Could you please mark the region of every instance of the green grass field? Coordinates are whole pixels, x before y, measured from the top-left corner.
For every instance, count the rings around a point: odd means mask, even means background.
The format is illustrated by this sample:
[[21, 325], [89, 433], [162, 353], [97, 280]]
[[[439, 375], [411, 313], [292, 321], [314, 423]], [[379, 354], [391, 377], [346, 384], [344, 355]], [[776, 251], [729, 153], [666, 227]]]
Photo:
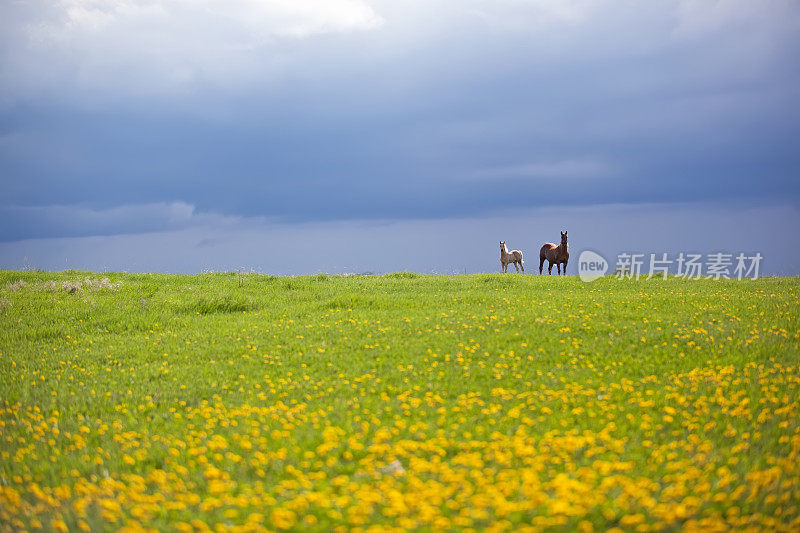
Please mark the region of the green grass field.
[[791, 277], [750, 280], [600, 280], [586, 285], [574, 277], [502, 275], [432, 276], [415, 275], [278, 277], [234, 274], [175, 275], [20, 272], [0, 271], [0, 528], [4, 530], [341, 530], [374, 529], [556, 531], [800, 530], [800, 280]]

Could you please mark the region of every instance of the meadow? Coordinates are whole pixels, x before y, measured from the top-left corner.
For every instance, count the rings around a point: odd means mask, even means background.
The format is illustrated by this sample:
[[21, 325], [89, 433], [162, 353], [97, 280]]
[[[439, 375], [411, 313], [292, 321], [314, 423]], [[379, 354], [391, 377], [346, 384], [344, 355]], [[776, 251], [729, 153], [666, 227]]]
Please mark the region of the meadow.
[[586, 284], [574, 277], [503, 275], [427, 276], [422, 275], [277, 277], [253, 274], [205, 274], [192, 276], [76, 272], [0, 271], [0, 530], [93, 531], [328, 531], [431, 530], [550, 531], [800, 531], [800, 280], [791, 277], [750, 280], [600, 280]]

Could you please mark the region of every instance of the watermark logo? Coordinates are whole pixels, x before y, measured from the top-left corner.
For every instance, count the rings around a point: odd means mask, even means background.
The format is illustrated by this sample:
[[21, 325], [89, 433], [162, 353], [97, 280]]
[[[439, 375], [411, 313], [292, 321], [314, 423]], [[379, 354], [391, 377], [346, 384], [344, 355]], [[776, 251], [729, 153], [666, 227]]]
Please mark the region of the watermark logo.
[[591, 282], [605, 275], [608, 269], [608, 263], [601, 255], [589, 250], [583, 250], [579, 257], [578, 271], [580, 279], [585, 282]]
[[[615, 267], [611, 275], [617, 279], [650, 279], [656, 277], [667, 279], [668, 275], [680, 278], [693, 280], [702, 278], [715, 280], [726, 279], [759, 279], [763, 256], [759, 253], [749, 255], [742, 253], [735, 254], [720, 252], [705, 254], [679, 252], [676, 256], [665, 253], [632, 253], [624, 252], [617, 255]], [[583, 250], [579, 257], [578, 271], [580, 279], [585, 282], [590, 282], [605, 276], [609, 269], [609, 263], [599, 254], [590, 250]]]

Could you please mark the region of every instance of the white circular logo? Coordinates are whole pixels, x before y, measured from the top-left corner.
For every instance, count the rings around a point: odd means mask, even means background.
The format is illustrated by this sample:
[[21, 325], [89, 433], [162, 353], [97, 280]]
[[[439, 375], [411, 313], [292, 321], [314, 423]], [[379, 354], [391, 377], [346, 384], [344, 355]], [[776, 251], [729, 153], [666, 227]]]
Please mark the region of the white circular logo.
[[591, 282], [605, 275], [608, 269], [608, 263], [601, 255], [589, 250], [585, 250], [580, 253], [578, 264], [578, 271], [580, 279], [585, 282]]

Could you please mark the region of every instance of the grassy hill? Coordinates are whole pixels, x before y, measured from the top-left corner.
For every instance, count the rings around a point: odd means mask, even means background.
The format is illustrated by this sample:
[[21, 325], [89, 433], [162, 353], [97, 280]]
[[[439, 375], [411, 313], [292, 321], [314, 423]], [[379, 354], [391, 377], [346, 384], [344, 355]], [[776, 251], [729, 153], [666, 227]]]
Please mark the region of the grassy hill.
[[800, 286], [798, 278], [747, 280], [600, 280], [587, 284], [574, 277], [501, 275], [431, 276], [416, 275], [275, 277], [251, 274], [168, 275], [22, 272], [0, 271], [0, 529], [101, 530], [152, 528], [159, 530], [351, 530], [378, 525], [385, 529], [599, 530], [654, 531], [741, 528], [794, 531], [800, 528]]

